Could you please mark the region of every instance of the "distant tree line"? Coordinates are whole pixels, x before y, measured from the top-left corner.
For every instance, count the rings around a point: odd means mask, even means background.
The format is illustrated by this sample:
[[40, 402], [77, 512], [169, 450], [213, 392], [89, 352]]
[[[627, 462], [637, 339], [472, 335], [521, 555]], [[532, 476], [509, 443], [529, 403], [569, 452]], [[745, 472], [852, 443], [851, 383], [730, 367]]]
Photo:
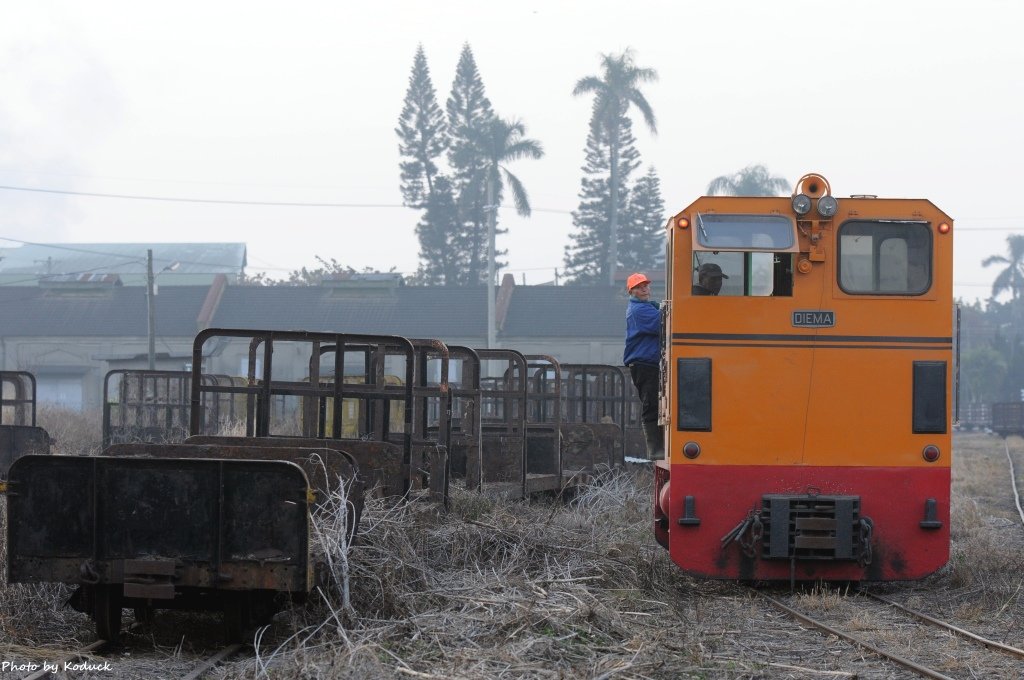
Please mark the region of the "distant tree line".
[[[992, 286], [991, 296], [984, 305], [979, 301], [961, 306], [960, 335], [960, 398], [963, 403], [989, 403], [1009, 401], [1021, 401], [1024, 397], [1024, 234], [1014, 234], [1007, 237], [1006, 254], [993, 254], [982, 261], [983, 266], [1001, 265]], [[1008, 293], [1010, 298], [1002, 302], [997, 298]]]

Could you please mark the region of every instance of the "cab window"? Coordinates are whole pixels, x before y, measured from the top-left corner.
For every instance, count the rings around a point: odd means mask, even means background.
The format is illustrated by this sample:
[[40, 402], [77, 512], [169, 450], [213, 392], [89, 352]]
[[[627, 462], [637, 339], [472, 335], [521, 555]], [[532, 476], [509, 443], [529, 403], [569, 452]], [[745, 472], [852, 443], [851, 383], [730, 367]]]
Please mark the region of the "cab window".
[[[717, 264], [728, 278], [723, 278], [719, 296], [747, 296], [756, 297], [779, 296], [791, 296], [793, 275], [792, 269], [793, 255], [787, 252], [731, 252], [695, 251], [693, 259], [691, 277], [692, 286], [699, 286], [699, 273], [701, 265], [707, 263]], [[692, 295], [697, 293], [691, 287]]]
[[779, 215], [696, 213], [696, 234], [699, 247], [712, 249], [719, 248], [778, 251], [792, 249], [795, 244], [795, 239], [793, 223], [789, 218]]
[[930, 226], [924, 222], [867, 221], [851, 221], [840, 226], [838, 243], [839, 279], [840, 289], [849, 294], [890, 295], [922, 295], [931, 287], [932, 241]]

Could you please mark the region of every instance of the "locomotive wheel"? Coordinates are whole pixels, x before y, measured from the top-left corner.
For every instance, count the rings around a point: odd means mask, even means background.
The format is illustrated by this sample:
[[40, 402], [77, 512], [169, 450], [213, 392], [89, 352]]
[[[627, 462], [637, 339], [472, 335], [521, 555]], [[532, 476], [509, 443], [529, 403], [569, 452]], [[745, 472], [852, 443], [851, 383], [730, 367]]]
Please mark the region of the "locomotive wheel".
[[116, 642], [120, 634], [122, 619], [122, 607], [121, 596], [116, 585], [101, 584], [94, 587], [94, 616], [98, 637], [111, 642]]

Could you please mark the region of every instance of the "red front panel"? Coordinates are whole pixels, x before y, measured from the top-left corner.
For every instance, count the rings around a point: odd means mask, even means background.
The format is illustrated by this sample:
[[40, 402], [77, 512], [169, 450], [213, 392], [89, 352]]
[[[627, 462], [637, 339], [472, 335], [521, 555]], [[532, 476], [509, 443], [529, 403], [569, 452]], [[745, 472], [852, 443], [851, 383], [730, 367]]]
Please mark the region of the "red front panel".
[[[688, 573], [713, 578], [763, 580], [789, 580], [792, 576], [790, 559], [764, 559], [759, 546], [755, 557], [748, 557], [736, 541], [722, 547], [721, 540], [753, 510], [761, 508], [764, 494], [859, 496], [861, 516], [872, 521], [871, 563], [863, 566], [856, 560], [796, 560], [794, 575], [797, 580], [901, 580], [923, 578], [948, 562], [950, 468], [901, 467], [713, 466], [691, 465], [671, 466], [668, 525], [670, 558]], [[934, 518], [942, 525], [938, 528], [922, 528], [928, 499], [936, 500]], [[700, 523], [680, 525], [678, 521], [684, 514], [684, 498], [693, 496], [693, 515]]]

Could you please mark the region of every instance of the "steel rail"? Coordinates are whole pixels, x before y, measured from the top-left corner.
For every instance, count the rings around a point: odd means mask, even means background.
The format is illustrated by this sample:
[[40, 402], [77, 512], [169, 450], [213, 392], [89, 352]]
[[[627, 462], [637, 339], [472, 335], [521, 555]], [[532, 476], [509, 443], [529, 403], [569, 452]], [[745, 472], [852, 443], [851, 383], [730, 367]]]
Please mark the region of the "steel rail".
[[900, 656], [888, 652], [858, 637], [841, 631], [796, 610], [791, 608], [777, 599], [761, 593], [773, 605], [797, 619], [807, 624], [874, 653], [899, 665], [918, 673], [923, 676], [937, 680], [956, 680], [951, 677]]
[[988, 648], [1005, 652], [1013, 656], [1024, 659], [1024, 650], [988, 639], [966, 630], [953, 625], [947, 622], [909, 608], [885, 597], [863, 590], [857, 592], [876, 600], [892, 606], [914, 617], [958, 635], [972, 640]]
[[247, 646], [247, 645], [237, 643], [228, 646], [224, 648], [204, 661], [181, 680], [196, 680]]
[[1010, 481], [1014, 496], [1015, 504], [1021, 519], [1022, 524], [1024, 524], [1024, 509], [1022, 509], [1021, 501], [1017, 486], [1016, 475], [1013, 460], [1009, 450], [1008, 444], [1006, 439], [1004, 439], [1004, 447], [1010, 470]]

